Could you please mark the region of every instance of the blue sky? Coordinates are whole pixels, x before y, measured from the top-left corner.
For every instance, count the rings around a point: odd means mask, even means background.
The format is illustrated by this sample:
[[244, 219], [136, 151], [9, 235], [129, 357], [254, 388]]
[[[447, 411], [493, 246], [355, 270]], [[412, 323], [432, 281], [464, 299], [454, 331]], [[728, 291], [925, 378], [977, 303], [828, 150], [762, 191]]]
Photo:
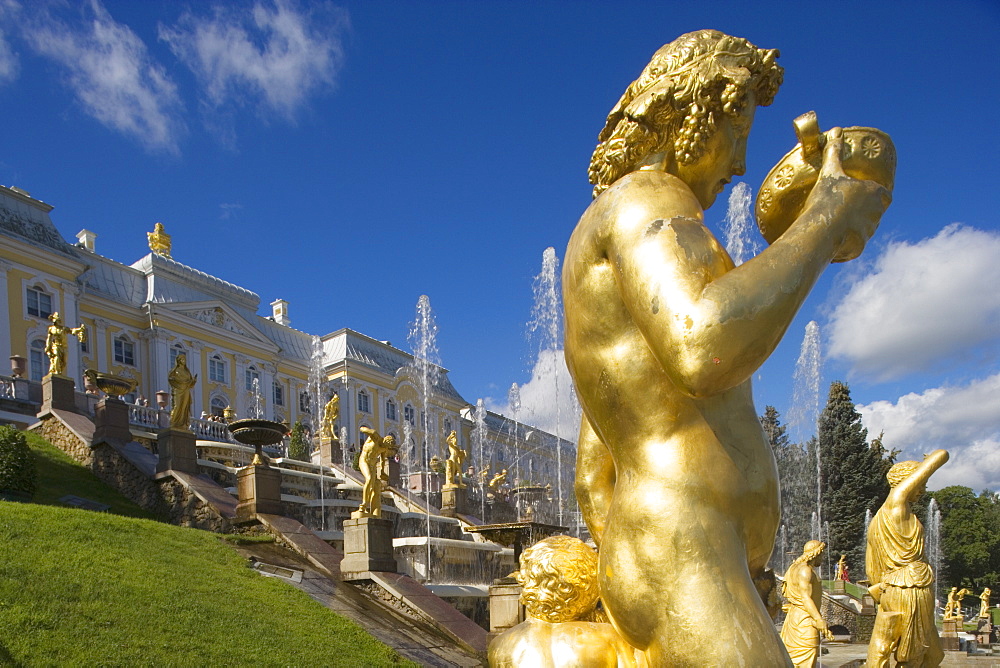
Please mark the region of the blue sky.
[[[501, 405], [512, 382], [524, 384], [525, 404], [544, 403], [546, 378], [531, 378], [534, 354], [524, 335], [543, 251], [553, 245], [560, 259], [576, 220], [591, 200], [585, 170], [608, 110], [660, 45], [689, 30], [713, 27], [781, 51], [786, 81], [772, 106], [757, 111], [744, 181], [755, 191], [771, 166], [794, 144], [791, 120], [814, 109], [822, 126], [869, 125], [892, 135], [900, 158], [893, 203], [863, 258], [828, 270], [781, 345], [754, 382], [758, 409], [770, 403], [789, 413], [793, 368], [807, 321], [818, 321], [823, 343], [822, 394], [832, 379], [847, 380], [871, 430], [886, 429], [886, 443], [915, 458], [935, 447], [948, 447], [956, 456], [934, 481], [1000, 489], [1000, 230], [995, 182], [1000, 96], [994, 77], [1000, 10], [993, 1], [830, 3], [811, 11], [801, 3], [391, 2], [51, 2], [0, 1], [0, 183], [18, 186], [56, 207], [51, 216], [67, 239], [84, 227], [98, 233], [97, 252], [129, 264], [146, 253], [145, 234], [159, 220], [173, 236], [175, 259], [260, 293], [264, 305], [278, 297], [289, 300], [293, 326], [319, 335], [347, 326], [407, 349], [406, 337], [419, 295], [429, 294], [440, 330], [437, 346], [457, 388], [469, 401], [488, 396]], [[720, 237], [728, 190], [705, 216]]]

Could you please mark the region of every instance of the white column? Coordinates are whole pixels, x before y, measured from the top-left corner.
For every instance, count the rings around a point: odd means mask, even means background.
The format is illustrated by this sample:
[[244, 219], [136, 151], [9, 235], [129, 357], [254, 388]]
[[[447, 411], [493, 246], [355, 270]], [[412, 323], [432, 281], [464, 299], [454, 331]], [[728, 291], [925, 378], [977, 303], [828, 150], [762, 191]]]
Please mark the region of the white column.
[[102, 372], [108, 372], [110, 367], [107, 351], [107, 329], [112, 323], [104, 318], [95, 318], [94, 322], [96, 331], [94, 332], [93, 343], [96, 355], [97, 371]]
[[12, 354], [10, 335], [10, 311], [11, 305], [7, 302], [8, 288], [7, 273], [13, 269], [13, 265], [8, 262], [0, 260], [0, 294], [3, 298], [5, 307], [0, 314], [0, 373], [5, 376], [10, 374], [9, 358]]
[[261, 392], [264, 402], [264, 416], [270, 416], [271, 419], [276, 419], [275, 412], [275, 407], [273, 403], [273, 387], [276, 371], [276, 365], [269, 362], [261, 364]]
[[192, 417], [200, 417], [203, 410], [204, 410], [202, 398], [204, 383], [207, 383], [207, 379], [202, 372], [202, 351], [204, 344], [199, 341], [191, 341], [190, 351], [188, 362], [188, 367], [191, 372], [198, 375], [198, 382], [193, 393], [192, 412]]
[[250, 394], [246, 387], [246, 371], [252, 359], [240, 354], [234, 355], [235, 366], [234, 391], [235, 389], [236, 400], [234, 408], [239, 418], [245, 418], [249, 416]]
[[154, 373], [150, 376], [149, 389], [150, 393], [149, 397], [152, 404], [155, 397], [155, 393], [159, 391], [170, 391], [168, 377], [170, 369], [169, 356], [170, 342], [168, 338], [168, 333], [161, 329], [157, 329], [157, 333], [152, 342], [152, 349], [151, 354]]

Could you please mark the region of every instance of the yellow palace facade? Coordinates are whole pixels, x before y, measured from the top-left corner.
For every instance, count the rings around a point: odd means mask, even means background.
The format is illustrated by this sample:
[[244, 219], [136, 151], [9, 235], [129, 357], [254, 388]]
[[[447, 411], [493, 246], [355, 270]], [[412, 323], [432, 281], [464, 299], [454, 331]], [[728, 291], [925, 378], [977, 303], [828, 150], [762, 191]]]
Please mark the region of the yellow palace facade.
[[[424, 408], [410, 354], [346, 327], [319, 337], [291, 328], [288, 302], [279, 298], [270, 303], [270, 316], [259, 315], [261, 298], [253, 292], [172, 259], [169, 238], [161, 224], [148, 234], [148, 252], [130, 265], [99, 255], [94, 231], [80, 230], [75, 244], [65, 240], [49, 217], [52, 207], [19, 188], [0, 186], [0, 291], [6, 303], [0, 305], [0, 359], [11, 358], [12, 375], [0, 375], [0, 422], [31, 423], [31, 406], [41, 401], [40, 381], [49, 369], [44, 347], [50, 314], [59, 312], [68, 326], [85, 325], [88, 336], [82, 344], [70, 338], [66, 372], [77, 384], [79, 406], [87, 408], [85, 368], [135, 378], [138, 389], [128, 398], [133, 426], [155, 430], [168, 399], [167, 375], [179, 353], [186, 354], [188, 367], [199, 376], [192, 403], [192, 427], [201, 439], [226, 440], [224, 425], [211, 419], [229, 408], [244, 418], [258, 396], [266, 418], [312, 425], [314, 409], [335, 394], [340, 396], [339, 430], [346, 450], [361, 443], [361, 426], [396, 435], [404, 462], [420, 463], [429, 455], [447, 456], [443, 438], [454, 428], [475, 467], [517, 468], [525, 480], [555, 482], [557, 458], [570, 465], [575, 459], [575, 444], [488, 412], [474, 439], [474, 407], [452, 386], [446, 369], [439, 369], [434, 389]], [[564, 468], [563, 479], [572, 481], [572, 472]]]

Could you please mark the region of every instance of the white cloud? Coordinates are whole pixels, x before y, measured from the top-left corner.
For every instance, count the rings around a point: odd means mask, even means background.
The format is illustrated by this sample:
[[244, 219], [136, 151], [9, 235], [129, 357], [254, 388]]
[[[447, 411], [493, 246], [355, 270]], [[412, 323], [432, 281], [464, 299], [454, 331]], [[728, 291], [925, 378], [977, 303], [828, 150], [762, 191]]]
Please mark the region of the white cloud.
[[[578, 436], [580, 417], [580, 410], [575, 398], [575, 392], [562, 350], [547, 350], [540, 353], [532, 372], [532, 379], [519, 386], [520, 398], [520, 408], [516, 416], [519, 422], [525, 423], [575, 442]], [[514, 418], [514, 410], [508, 401], [487, 398], [485, 402], [488, 409]]]
[[[14, 80], [19, 72], [19, 61], [4, 31], [0, 29], [0, 85]], [[17, 20], [15, 16], [20, 10], [19, 4], [13, 0], [0, 0], [0, 24], [10, 25]]]
[[92, 0], [84, 11], [89, 15], [86, 28], [72, 27], [49, 15], [25, 27], [24, 36], [30, 46], [39, 53], [59, 63], [68, 72], [68, 82], [86, 112], [108, 127], [133, 137], [149, 149], [176, 153], [178, 136], [185, 130], [179, 115], [181, 104], [175, 84], [169, 79], [164, 68], [152, 60], [144, 43], [130, 28], [115, 21], [98, 0]]
[[940, 387], [902, 396], [896, 402], [878, 401], [856, 407], [871, 437], [885, 431], [886, 447], [903, 450], [897, 459], [918, 459], [935, 449], [944, 448], [950, 452], [952, 458], [930, 481], [934, 489], [949, 485], [965, 485], [978, 491], [984, 487], [1000, 491], [1000, 372], [960, 387]]
[[258, 96], [269, 109], [290, 119], [310, 94], [323, 87], [331, 87], [343, 60], [343, 50], [340, 36], [347, 24], [346, 13], [329, 6], [312, 7], [307, 11], [300, 10], [291, 0], [274, 0], [273, 4], [256, 1], [251, 9], [215, 8], [212, 17], [198, 17], [186, 12], [174, 27], [161, 26], [159, 33], [177, 57], [195, 73], [209, 101], [217, 108], [229, 100], [244, 105], [247, 97]]
[[857, 280], [835, 307], [828, 327], [831, 356], [848, 360], [855, 370], [878, 380], [889, 380], [968, 355], [976, 355], [975, 346], [992, 344], [994, 352], [1000, 340], [1000, 264], [1000, 233], [951, 224], [935, 236], [913, 244], [902, 242], [890, 244], [876, 261], [873, 271]]

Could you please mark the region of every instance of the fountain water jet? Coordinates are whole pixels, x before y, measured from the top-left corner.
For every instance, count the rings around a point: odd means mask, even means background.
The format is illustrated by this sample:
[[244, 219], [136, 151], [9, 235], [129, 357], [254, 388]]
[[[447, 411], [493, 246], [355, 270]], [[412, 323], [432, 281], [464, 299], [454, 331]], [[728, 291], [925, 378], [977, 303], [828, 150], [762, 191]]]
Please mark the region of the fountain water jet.
[[[416, 306], [416, 318], [411, 327], [408, 338], [413, 352], [413, 363], [418, 381], [421, 401], [421, 425], [423, 440], [424, 475], [429, 477], [431, 432], [430, 425], [430, 398], [433, 387], [437, 385], [437, 378], [439, 371], [439, 355], [436, 342], [438, 327], [427, 295], [421, 295]], [[431, 581], [431, 542], [430, 495], [429, 486], [423, 486], [426, 498], [427, 567], [426, 574], [427, 580]]]
[[935, 612], [939, 606], [938, 593], [938, 585], [942, 560], [941, 541], [941, 512], [935, 499], [932, 498], [929, 503], [925, 523], [927, 528], [926, 537], [926, 556], [932, 569], [934, 578], [933, 589], [933, 595], [935, 603]]
[[755, 239], [754, 235], [759, 233], [752, 214], [752, 189], [744, 182], [739, 182], [733, 188], [729, 198], [727, 214], [723, 225], [726, 238], [726, 249], [737, 266], [754, 256], [760, 251], [760, 245]]

